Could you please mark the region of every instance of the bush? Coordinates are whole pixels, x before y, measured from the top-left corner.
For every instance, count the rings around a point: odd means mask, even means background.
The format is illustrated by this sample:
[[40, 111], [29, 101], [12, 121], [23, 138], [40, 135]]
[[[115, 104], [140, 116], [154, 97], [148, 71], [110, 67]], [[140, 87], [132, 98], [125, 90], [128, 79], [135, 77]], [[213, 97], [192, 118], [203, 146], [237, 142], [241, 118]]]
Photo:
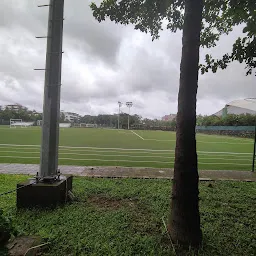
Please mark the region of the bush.
[[245, 114], [239, 115], [229, 114], [225, 117], [224, 118], [212, 115], [213, 116], [201, 116], [201, 115], [197, 117], [197, 125], [200, 126], [254, 126], [256, 123], [256, 115]]
[[0, 245], [2, 246], [6, 244], [10, 238], [12, 234], [16, 233], [15, 232], [14, 228], [13, 228], [11, 219], [3, 215], [3, 210], [0, 209]]

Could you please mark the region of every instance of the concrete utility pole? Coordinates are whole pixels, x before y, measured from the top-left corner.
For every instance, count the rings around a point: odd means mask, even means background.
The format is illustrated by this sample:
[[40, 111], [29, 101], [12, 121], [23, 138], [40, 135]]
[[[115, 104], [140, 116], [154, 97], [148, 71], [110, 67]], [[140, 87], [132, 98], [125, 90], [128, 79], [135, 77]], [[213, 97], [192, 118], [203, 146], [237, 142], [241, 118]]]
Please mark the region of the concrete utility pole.
[[[62, 51], [63, 24], [64, 0], [50, 0], [50, 5], [39, 5], [38, 7], [49, 7], [48, 33], [47, 37], [36, 37], [39, 38], [47, 38], [47, 48], [45, 76], [43, 118], [41, 152], [40, 175], [35, 177], [33, 182], [30, 178], [28, 181], [17, 184], [17, 208], [25, 208], [30, 209], [36, 207], [55, 207], [68, 201], [72, 190], [72, 176], [63, 176], [57, 171], [58, 165], [59, 128], [60, 108], [60, 97], [61, 75]], [[49, 183], [46, 187], [45, 183]], [[38, 70], [45, 70], [43, 69], [35, 69]]]
[[119, 100], [118, 103], [119, 107], [118, 118], [118, 129], [120, 129], [120, 109], [122, 105], [122, 104]]
[[40, 174], [41, 178], [57, 176], [58, 162], [59, 128], [60, 108], [60, 97], [61, 79], [62, 57], [63, 26], [64, 6], [64, 0], [50, 0], [49, 9], [47, 44], [46, 63], [44, 93], [43, 120], [42, 132], [41, 153]]
[[128, 119], [128, 131], [130, 128], [130, 109], [133, 105], [133, 103], [131, 102], [126, 102], [126, 106], [129, 108]]

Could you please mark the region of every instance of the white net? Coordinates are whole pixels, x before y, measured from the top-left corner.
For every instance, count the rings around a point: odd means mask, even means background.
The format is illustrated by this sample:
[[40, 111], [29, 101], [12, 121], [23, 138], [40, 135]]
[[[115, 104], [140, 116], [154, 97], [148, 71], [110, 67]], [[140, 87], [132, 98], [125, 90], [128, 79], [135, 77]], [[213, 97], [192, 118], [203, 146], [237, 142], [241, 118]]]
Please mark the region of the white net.
[[42, 126], [43, 122], [43, 120], [37, 120], [37, 126]]
[[33, 126], [33, 122], [23, 122], [22, 119], [10, 119], [10, 128], [15, 128], [17, 127], [26, 128], [30, 126]]
[[10, 119], [10, 128], [16, 128], [17, 126], [21, 126], [22, 122], [22, 119]]
[[92, 124], [84, 123], [80, 123], [80, 127], [89, 128], [97, 128], [97, 124]]
[[59, 123], [59, 128], [70, 128], [71, 127], [71, 123]]

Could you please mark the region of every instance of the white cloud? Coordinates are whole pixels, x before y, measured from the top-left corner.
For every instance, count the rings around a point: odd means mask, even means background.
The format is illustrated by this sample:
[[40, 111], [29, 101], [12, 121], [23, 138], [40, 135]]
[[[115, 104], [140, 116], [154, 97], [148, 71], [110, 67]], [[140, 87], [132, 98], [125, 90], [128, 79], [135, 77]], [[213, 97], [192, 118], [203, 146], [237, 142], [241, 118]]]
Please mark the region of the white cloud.
[[[87, 1], [81, 0], [72, 1], [66, 0], [65, 5], [63, 72], [62, 81], [61, 108], [83, 114], [113, 113], [118, 111], [117, 101], [133, 101], [134, 105], [131, 111], [146, 117], [158, 118], [166, 114], [177, 112], [177, 97], [179, 81], [179, 70], [181, 54], [181, 33], [173, 34], [168, 31], [163, 31], [159, 40], [152, 42], [150, 36], [134, 30], [132, 26], [123, 27], [110, 22], [98, 23], [93, 17]], [[27, 106], [38, 110], [42, 109], [44, 75], [42, 71], [33, 71], [34, 68], [44, 68], [45, 62], [46, 39], [37, 40], [34, 36], [42, 36], [47, 34], [47, 8], [36, 8], [37, 3], [43, 5], [43, 1], [19, 0], [1, 0], [0, 17], [0, 104], [14, 103], [18, 102]], [[200, 77], [199, 81], [197, 113], [210, 114], [216, 112], [228, 101], [240, 98], [251, 97], [256, 94], [255, 76], [245, 77], [244, 65], [232, 64], [228, 69], [214, 74], [210, 73]], [[231, 35], [223, 37], [216, 48], [209, 52], [217, 57], [231, 49], [232, 43], [241, 33], [241, 28], [237, 28]], [[207, 50], [201, 49], [201, 60]]]

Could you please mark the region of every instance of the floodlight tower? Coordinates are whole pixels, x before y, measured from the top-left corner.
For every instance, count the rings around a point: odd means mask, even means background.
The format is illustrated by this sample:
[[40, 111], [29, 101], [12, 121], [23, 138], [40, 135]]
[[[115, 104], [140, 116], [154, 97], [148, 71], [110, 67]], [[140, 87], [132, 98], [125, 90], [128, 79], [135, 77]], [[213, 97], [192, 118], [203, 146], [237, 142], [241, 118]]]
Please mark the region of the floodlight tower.
[[58, 162], [59, 127], [60, 105], [61, 72], [62, 62], [62, 51], [63, 29], [64, 0], [50, 0], [49, 9], [48, 31], [45, 75], [44, 98], [43, 116], [42, 137], [41, 152], [40, 175], [42, 177], [53, 177], [57, 176]]
[[118, 129], [120, 129], [120, 111], [122, 104], [122, 102], [118, 101], [119, 110], [118, 115]]
[[131, 102], [126, 102], [126, 106], [129, 108], [128, 119], [128, 131], [130, 128], [130, 119], [129, 121], [130, 117], [129, 119], [130, 115], [130, 109], [133, 105], [133, 103]]
[[72, 176], [66, 176], [60, 175], [58, 168], [59, 127], [60, 109], [61, 78], [62, 64], [62, 52], [64, 9], [64, 0], [50, 0], [48, 5], [38, 5], [38, 7], [49, 7], [48, 24], [48, 32], [47, 36], [40, 36], [35, 38], [47, 38], [46, 64], [44, 69], [34, 69], [37, 70], [45, 70], [43, 119], [42, 132], [41, 153], [40, 170], [33, 182], [31, 179], [23, 183], [17, 184], [17, 208], [33, 208], [38, 206], [43, 207], [55, 207], [58, 205], [66, 202], [68, 198], [68, 194], [72, 189]]

